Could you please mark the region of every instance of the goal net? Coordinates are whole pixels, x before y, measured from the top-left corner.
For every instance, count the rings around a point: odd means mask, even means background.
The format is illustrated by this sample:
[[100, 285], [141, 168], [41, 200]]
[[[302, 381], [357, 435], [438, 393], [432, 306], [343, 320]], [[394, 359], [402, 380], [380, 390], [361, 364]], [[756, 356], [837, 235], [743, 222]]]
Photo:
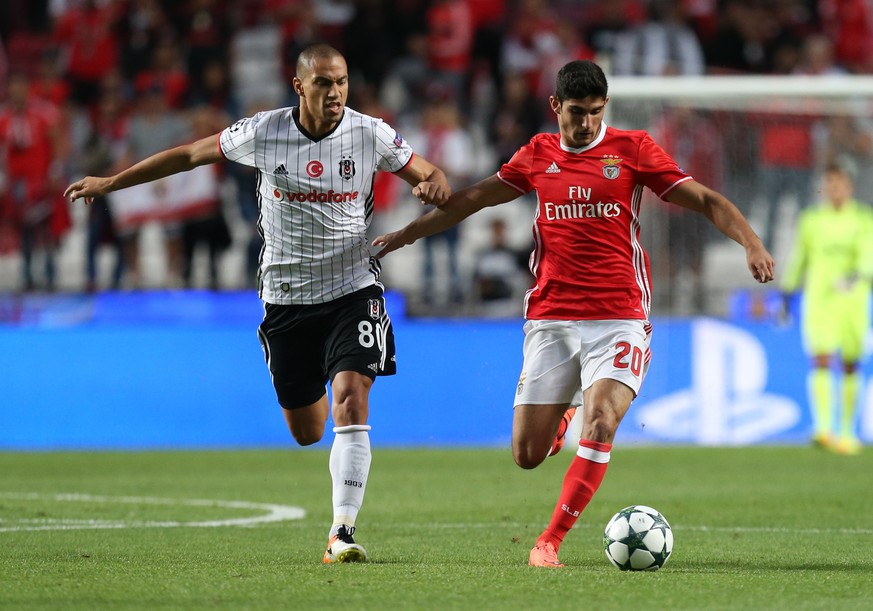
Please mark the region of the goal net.
[[[697, 180], [723, 193], [741, 209], [777, 259], [777, 280], [790, 250], [796, 213], [819, 199], [819, 174], [826, 165], [836, 162], [848, 168], [855, 177], [857, 199], [873, 203], [873, 77], [849, 76], [728, 77], [610, 77], [610, 99], [606, 118], [607, 124], [624, 129], [645, 129]], [[700, 216], [650, 197], [643, 203], [643, 243], [651, 256], [654, 314], [727, 314], [737, 292], [750, 291], [752, 295], [765, 295], [768, 288], [756, 287], [745, 266], [744, 250], [724, 237]]]

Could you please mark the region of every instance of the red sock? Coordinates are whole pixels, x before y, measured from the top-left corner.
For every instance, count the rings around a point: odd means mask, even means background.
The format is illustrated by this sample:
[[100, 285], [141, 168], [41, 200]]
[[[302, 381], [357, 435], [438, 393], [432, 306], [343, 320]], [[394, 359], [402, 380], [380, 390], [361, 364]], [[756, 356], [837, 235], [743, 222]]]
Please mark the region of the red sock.
[[567, 470], [560, 495], [548, 527], [538, 539], [550, 541], [558, 548], [567, 532], [571, 529], [601, 484], [607, 468], [612, 444], [602, 443], [581, 439], [579, 445], [579, 450]]

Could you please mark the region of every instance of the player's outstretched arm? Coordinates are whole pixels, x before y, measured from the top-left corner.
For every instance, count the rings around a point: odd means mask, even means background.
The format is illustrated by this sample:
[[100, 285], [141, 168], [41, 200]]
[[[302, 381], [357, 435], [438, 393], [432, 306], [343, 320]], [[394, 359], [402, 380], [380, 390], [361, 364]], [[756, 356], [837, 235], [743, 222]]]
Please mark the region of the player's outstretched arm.
[[671, 202], [703, 214], [723, 233], [745, 248], [748, 268], [756, 280], [762, 284], [774, 280], [775, 261], [746, 219], [733, 203], [721, 194], [693, 180], [689, 180], [680, 184], [666, 195], [666, 199]]
[[153, 181], [174, 174], [190, 170], [199, 166], [217, 162], [224, 159], [218, 145], [218, 133], [192, 143], [166, 150], [149, 157], [115, 175], [108, 177], [98, 177], [88, 176], [69, 185], [63, 194], [72, 201], [83, 198], [89, 203], [96, 197], [128, 187]]
[[400, 230], [374, 238], [372, 245], [382, 248], [376, 257], [381, 258], [391, 252], [412, 243], [421, 238], [441, 232], [459, 223], [467, 217], [484, 208], [501, 204], [519, 197], [520, 193], [499, 180], [496, 175], [485, 179], [455, 193], [441, 206], [414, 220]]

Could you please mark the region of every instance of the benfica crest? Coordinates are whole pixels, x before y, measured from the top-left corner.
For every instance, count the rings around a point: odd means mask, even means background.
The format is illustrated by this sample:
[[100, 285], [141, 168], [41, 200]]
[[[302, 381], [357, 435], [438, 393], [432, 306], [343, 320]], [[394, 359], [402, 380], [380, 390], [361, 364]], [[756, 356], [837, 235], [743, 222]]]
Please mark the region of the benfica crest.
[[339, 173], [341, 177], [345, 180], [351, 180], [356, 173], [354, 160], [350, 157], [343, 157], [339, 163]]
[[603, 175], [608, 179], [613, 180], [619, 177], [621, 170], [620, 165], [624, 159], [612, 156], [605, 156], [600, 160], [604, 164], [603, 171]]

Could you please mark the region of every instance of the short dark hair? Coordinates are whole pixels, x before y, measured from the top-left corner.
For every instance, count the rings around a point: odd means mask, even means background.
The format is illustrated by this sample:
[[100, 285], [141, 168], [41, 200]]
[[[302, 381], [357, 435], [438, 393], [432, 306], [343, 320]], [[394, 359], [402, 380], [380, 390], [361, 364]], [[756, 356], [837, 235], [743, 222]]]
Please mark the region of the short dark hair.
[[563, 66], [557, 73], [555, 97], [561, 102], [570, 99], [582, 99], [592, 95], [605, 99], [608, 92], [608, 84], [604, 73], [598, 65], [588, 60], [574, 60]]
[[316, 43], [307, 47], [299, 54], [296, 65], [296, 72], [298, 76], [310, 70], [312, 62], [317, 59], [332, 59], [335, 57], [343, 58], [342, 53], [330, 45], [325, 43]]

